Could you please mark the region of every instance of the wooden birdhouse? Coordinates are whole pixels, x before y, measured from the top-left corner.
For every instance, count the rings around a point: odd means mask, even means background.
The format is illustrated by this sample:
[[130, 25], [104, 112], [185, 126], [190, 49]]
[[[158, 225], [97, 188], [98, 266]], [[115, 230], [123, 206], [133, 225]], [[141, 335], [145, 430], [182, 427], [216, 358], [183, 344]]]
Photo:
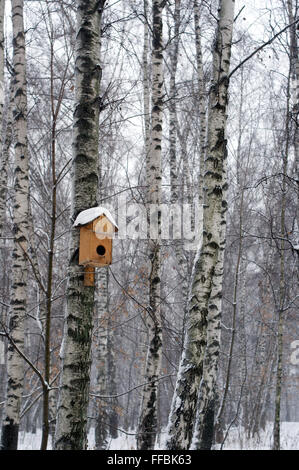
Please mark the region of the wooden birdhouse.
[[112, 264], [112, 245], [114, 233], [118, 231], [118, 228], [109, 211], [102, 207], [95, 207], [81, 212], [77, 217], [73, 226], [80, 228], [79, 260], [79, 264], [84, 266], [84, 285], [94, 286], [94, 268], [106, 266]]

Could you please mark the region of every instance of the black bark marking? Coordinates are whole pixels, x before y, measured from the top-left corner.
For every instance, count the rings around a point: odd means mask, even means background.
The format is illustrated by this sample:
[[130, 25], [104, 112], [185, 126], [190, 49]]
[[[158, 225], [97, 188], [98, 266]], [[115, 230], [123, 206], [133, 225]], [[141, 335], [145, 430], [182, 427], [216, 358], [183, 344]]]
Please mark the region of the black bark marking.
[[[6, 419], [6, 420], [3, 425], [2, 430], [2, 436], [1, 449], [4, 450], [17, 450], [18, 444], [18, 439], [19, 425], [14, 423], [12, 419]], [[6, 422], [9, 421], [8, 423]]]

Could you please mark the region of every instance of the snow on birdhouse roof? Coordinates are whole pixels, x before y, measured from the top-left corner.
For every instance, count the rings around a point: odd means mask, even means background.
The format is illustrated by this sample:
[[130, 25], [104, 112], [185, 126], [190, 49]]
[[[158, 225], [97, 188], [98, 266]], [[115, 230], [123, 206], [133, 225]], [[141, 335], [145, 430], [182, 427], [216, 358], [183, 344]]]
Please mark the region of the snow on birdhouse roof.
[[102, 215], [104, 215], [118, 230], [118, 227], [116, 223], [109, 210], [103, 207], [98, 206], [100, 207], [94, 207], [83, 211], [79, 213], [73, 225], [74, 227], [76, 226], [80, 226], [85, 225], [91, 222]]

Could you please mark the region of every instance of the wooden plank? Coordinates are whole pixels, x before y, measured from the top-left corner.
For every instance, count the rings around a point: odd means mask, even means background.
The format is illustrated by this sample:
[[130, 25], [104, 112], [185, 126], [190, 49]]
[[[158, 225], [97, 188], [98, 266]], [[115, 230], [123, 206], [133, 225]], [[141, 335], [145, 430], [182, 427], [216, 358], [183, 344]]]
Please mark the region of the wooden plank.
[[84, 286], [94, 286], [95, 282], [95, 268], [92, 266], [85, 266], [84, 269]]
[[92, 227], [92, 223], [90, 223], [85, 226], [81, 227], [80, 228], [80, 239], [79, 260], [79, 264], [82, 265], [87, 265], [90, 260], [90, 251], [91, 239], [93, 235]]
[[[101, 239], [97, 238], [95, 233], [93, 223], [90, 223], [85, 226], [80, 227], [80, 237], [79, 260], [79, 264], [87, 266], [87, 265], [99, 267], [108, 265], [112, 263], [112, 244], [113, 240], [109, 237]], [[96, 222], [100, 219], [98, 219], [94, 222]]]

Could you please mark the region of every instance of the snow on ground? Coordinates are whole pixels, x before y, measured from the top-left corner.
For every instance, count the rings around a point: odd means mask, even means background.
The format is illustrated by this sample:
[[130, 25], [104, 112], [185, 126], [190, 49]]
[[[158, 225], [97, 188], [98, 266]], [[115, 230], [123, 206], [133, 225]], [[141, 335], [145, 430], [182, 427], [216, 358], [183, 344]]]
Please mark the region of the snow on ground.
[[[136, 450], [136, 439], [133, 430], [128, 432], [129, 435], [118, 433], [121, 434], [118, 438], [109, 440], [107, 450]], [[19, 450], [39, 450], [41, 440], [42, 432], [40, 428], [36, 433], [37, 434], [21, 432], [19, 442]], [[94, 427], [88, 432], [88, 450], [95, 450], [95, 444]], [[49, 439], [48, 446], [48, 450], [52, 450], [52, 442], [50, 437]]]
[[[232, 428], [230, 431], [224, 446], [224, 450], [270, 450], [272, 446], [272, 442], [273, 424], [269, 422], [265, 430], [259, 436], [248, 440], [242, 428]], [[299, 450], [299, 422], [284, 422], [281, 426], [281, 448], [284, 450]], [[136, 450], [136, 438], [133, 431], [129, 431], [128, 434], [119, 433], [119, 438], [109, 440], [108, 450]], [[38, 430], [36, 434], [21, 432], [19, 450], [39, 450], [41, 439], [41, 430]], [[88, 449], [93, 450], [95, 449], [94, 429], [91, 429], [88, 435]], [[161, 439], [157, 441], [156, 450], [163, 450], [166, 433], [162, 433]], [[47, 449], [52, 450], [51, 438]]]
[[[237, 428], [231, 429], [225, 444], [224, 446], [224, 450], [269, 450], [272, 448], [273, 438], [273, 423], [267, 423], [265, 431], [260, 433], [260, 436], [248, 439], [243, 429], [241, 428]], [[281, 425], [281, 449], [286, 450], [299, 450], [299, 422], [283, 422]]]
[[[136, 437], [133, 430], [127, 432], [129, 434], [119, 433], [119, 437], [115, 439], [109, 439], [108, 444], [107, 450], [136, 450]], [[95, 442], [94, 429], [91, 429], [88, 435], [88, 448], [92, 450], [95, 448]]]

